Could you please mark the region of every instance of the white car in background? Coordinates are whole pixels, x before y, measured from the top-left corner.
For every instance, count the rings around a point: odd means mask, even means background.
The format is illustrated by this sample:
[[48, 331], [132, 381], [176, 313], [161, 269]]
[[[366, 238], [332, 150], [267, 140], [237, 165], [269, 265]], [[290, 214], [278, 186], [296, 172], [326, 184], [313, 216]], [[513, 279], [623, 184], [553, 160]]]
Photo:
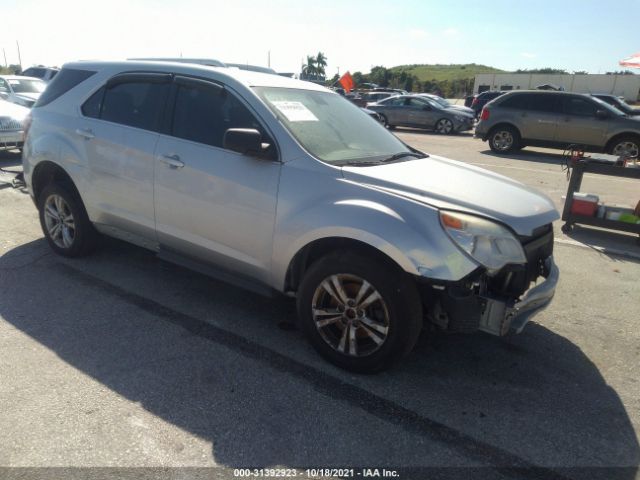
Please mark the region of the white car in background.
[[45, 89], [47, 84], [38, 78], [21, 76], [10, 76], [4, 75], [0, 77], [0, 99], [2, 99], [28, 108], [32, 107], [41, 94]]
[[26, 118], [30, 111], [29, 109], [0, 99], [0, 151], [6, 150], [21, 149], [24, 141], [24, 123]]

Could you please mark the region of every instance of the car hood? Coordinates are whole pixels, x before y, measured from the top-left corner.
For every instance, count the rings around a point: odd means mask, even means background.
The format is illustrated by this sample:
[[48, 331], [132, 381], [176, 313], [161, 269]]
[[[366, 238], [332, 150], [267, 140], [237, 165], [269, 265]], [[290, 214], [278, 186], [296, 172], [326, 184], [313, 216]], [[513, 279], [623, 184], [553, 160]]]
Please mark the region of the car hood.
[[27, 108], [17, 104], [8, 101], [0, 100], [0, 117], [10, 117], [19, 120], [23, 120], [29, 113], [31, 111]]
[[441, 209], [456, 210], [491, 218], [509, 226], [519, 235], [531, 235], [534, 229], [558, 219], [559, 215], [551, 199], [542, 193], [510, 178], [470, 165], [437, 156], [431, 156], [427, 158], [381, 165], [360, 167], [348, 166], [342, 167], [344, 179], [365, 185]]
[[471, 108], [459, 105], [451, 105], [449, 108], [470, 114], [471, 115], [475, 115], [475, 111], [472, 109]]
[[455, 106], [452, 106], [444, 108], [441, 110], [443, 111], [453, 115], [461, 115], [465, 117], [474, 118], [474, 116], [473, 111], [469, 112], [467, 111], [466, 107], [462, 107], [466, 109], [464, 110], [463, 110]]

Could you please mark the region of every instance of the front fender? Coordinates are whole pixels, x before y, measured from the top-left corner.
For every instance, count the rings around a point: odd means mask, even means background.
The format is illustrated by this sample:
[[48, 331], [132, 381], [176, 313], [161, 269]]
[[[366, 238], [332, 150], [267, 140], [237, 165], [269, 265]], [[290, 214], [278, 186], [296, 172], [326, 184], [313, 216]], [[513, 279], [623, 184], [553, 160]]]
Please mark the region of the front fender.
[[384, 253], [408, 273], [436, 280], [453, 281], [458, 280], [476, 269], [478, 265], [464, 255], [453, 245], [440, 226], [437, 209], [396, 198], [396, 202], [410, 204], [410, 208], [401, 209], [369, 199], [344, 198], [331, 202], [322, 202], [307, 208], [297, 209], [284, 219], [279, 217], [274, 238], [273, 286], [281, 291], [284, 287], [287, 271], [295, 255], [306, 246], [315, 241], [330, 238], [345, 238], [362, 242]]

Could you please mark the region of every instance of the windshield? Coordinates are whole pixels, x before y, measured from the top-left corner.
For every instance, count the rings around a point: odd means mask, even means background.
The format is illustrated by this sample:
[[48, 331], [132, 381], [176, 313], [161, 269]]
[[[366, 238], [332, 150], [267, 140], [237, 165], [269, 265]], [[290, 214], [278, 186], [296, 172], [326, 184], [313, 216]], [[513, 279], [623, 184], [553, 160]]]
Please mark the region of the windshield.
[[334, 164], [355, 164], [382, 160], [399, 153], [410, 152], [407, 146], [390, 133], [378, 122], [347, 100], [339, 95], [330, 92], [268, 87], [255, 87], [256, 92], [283, 124], [306, 150], [320, 160]]
[[9, 79], [8, 82], [15, 93], [40, 93], [44, 91], [46, 84], [40, 80], [22, 79]]
[[620, 116], [622, 116], [627, 115], [626, 114], [617, 108], [611, 105], [596, 97], [592, 98], [598, 103], [600, 107], [614, 114]]
[[427, 97], [437, 103], [441, 106], [445, 108], [450, 107], [450, 103], [445, 99], [440, 97]]

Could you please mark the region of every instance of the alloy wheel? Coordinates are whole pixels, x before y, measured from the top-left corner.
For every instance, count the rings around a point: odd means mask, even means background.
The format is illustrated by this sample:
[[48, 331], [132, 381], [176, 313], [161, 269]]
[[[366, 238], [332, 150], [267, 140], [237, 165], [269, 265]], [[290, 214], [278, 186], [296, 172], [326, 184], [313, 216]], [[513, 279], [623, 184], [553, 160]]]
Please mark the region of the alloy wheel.
[[75, 238], [76, 231], [74, 218], [69, 206], [62, 196], [55, 194], [51, 194], [46, 200], [44, 206], [44, 219], [47, 232], [52, 241], [60, 248], [67, 249], [71, 247]]
[[450, 134], [453, 129], [453, 125], [451, 121], [447, 119], [443, 119], [439, 120], [436, 126], [436, 131], [441, 134]]
[[613, 150], [613, 154], [617, 156], [622, 156], [628, 158], [637, 158], [639, 153], [639, 147], [637, 143], [630, 141], [622, 141], [615, 145]]
[[323, 340], [334, 350], [344, 355], [355, 357], [362, 357], [370, 355], [380, 349], [387, 339], [389, 331], [390, 317], [387, 305], [378, 290], [365, 280], [355, 275], [347, 274], [334, 274], [323, 280], [315, 290], [312, 301], [312, 315], [315, 326]]
[[501, 151], [507, 151], [513, 146], [514, 140], [512, 133], [506, 130], [502, 130], [495, 133], [492, 140], [493, 144], [495, 148]]

